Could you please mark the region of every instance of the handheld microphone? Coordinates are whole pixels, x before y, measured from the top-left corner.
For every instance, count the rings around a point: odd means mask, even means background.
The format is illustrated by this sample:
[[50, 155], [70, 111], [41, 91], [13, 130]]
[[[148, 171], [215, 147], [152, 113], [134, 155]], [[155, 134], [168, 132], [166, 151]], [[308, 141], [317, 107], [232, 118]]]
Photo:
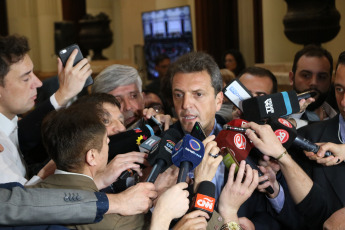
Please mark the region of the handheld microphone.
[[[258, 170], [259, 177], [264, 175], [254, 162], [249, 155], [254, 146], [247, 137], [243, 133], [229, 130], [222, 130], [217, 136], [215, 140], [217, 142], [217, 146], [221, 149], [227, 150], [220, 153], [223, 154], [223, 161], [228, 170], [233, 162], [240, 162], [244, 160], [254, 169]], [[247, 123], [247, 121], [240, 119], [236, 119], [226, 124], [232, 127], [241, 127], [242, 124]], [[272, 194], [274, 192], [273, 188], [270, 186], [265, 189], [268, 193]], [[260, 184], [264, 183], [269, 180], [261, 181]]]
[[289, 92], [284, 92], [267, 95], [252, 98], [245, 100], [242, 102], [244, 117], [246, 120], [251, 121], [258, 122], [264, 119], [272, 117], [279, 117], [288, 115], [299, 112], [300, 108], [298, 99], [297, 95], [295, 91], [287, 91]]
[[197, 165], [199, 165], [203, 158], [205, 149], [203, 143], [199, 140], [195, 138], [188, 134], [183, 137], [183, 139], [178, 142], [173, 150], [172, 155], [172, 160], [173, 164], [180, 168], [177, 180], [177, 183], [184, 182], [186, 181], [187, 175], [189, 171], [194, 169]]
[[193, 201], [190, 210], [192, 211], [196, 210], [200, 210], [205, 212], [209, 214], [210, 219], [209, 220], [211, 219], [214, 209], [215, 203], [215, 186], [212, 182], [208, 181], [202, 181], [199, 185], [197, 192], [193, 199]]
[[148, 161], [153, 167], [146, 181], [146, 182], [150, 182], [154, 183], [160, 173], [164, 171], [169, 167], [172, 165], [172, 152], [174, 148], [176, 143], [182, 138], [182, 136], [179, 131], [173, 128], [170, 128], [163, 134], [160, 142], [159, 143], [157, 148], [149, 153], [148, 157]]
[[[302, 149], [310, 152], [317, 153], [320, 148], [321, 147], [317, 145], [302, 137], [298, 135], [296, 130], [295, 128], [290, 122], [283, 118], [271, 118], [268, 123], [272, 128], [278, 138], [284, 147], [287, 149], [292, 145], [294, 145]], [[330, 151], [326, 151], [325, 156], [326, 157], [333, 155]]]
[[109, 161], [114, 158], [117, 154], [121, 154], [133, 151], [139, 151], [139, 145], [149, 138], [150, 137], [154, 135], [154, 132], [151, 126], [147, 125], [146, 125], [139, 128], [135, 128], [137, 129], [130, 130], [111, 136], [109, 136], [109, 152], [108, 161]]
[[[152, 151], [158, 147], [158, 143], [160, 142], [161, 138], [157, 136], [154, 135], [146, 139], [143, 143], [139, 145], [139, 151], [144, 153], [148, 153]], [[132, 169], [127, 169], [126, 171], [122, 172], [119, 178], [120, 180], [124, 180], [131, 176], [133, 176], [134, 173]]]

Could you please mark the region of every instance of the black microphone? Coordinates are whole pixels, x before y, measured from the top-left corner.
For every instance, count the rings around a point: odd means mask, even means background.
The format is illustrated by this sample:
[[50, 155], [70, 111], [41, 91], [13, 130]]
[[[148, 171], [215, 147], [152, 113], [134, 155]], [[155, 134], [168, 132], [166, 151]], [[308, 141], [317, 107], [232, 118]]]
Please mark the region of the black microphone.
[[173, 128], [169, 128], [164, 134], [163, 132], [161, 140], [159, 143], [157, 148], [149, 153], [148, 157], [148, 161], [153, 167], [146, 181], [146, 182], [150, 182], [154, 183], [160, 173], [164, 171], [169, 167], [172, 165], [172, 152], [176, 144], [182, 137], [182, 136], [179, 131]]
[[[144, 153], [148, 153], [155, 150], [158, 146], [159, 141], [160, 143], [161, 138], [157, 136], [153, 135], [147, 139], [141, 144], [139, 146], [139, 151]], [[133, 176], [134, 173], [132, 169], [127, 169], [126, 171], [122, 172], [119, 178], [120, 180], [124, 180], [131, 176]]]
[[208, 181], [202, 181], [199, 185], [196, 195], [193, 197], [193, 201], [191, 206], [190, 211], [199, 210], [206, 212], [209, 216], [210, 217], [208, 220], [212, 219], [211, 218], [214, 210], [215, 202], [215, 191], [216, 187], [215, 186], [212, 182]]
[[142, 127], [131, 130], [126, 131], [112, 136], [109, 136], [109, 152], [108, 161], [109, 161], [114, 158], [117, 154], [121, 154], [126, 153], [133, 151], [139, 151], [139, 145], [141, 144], [150, 137], [154, 135], [154, 132], [151, 126], [147, 124], [147, 125], [142, 126]]
[[[317, 153], [320, 148], [321, 147], [317, 145], [306, 139], [302, 137], [297, 134], [297, 130], [295, 128], [290, 122], [283, 118], [271, 118], [268, 122], [268, 123], [272, 128], [278, 138], [284, 147], [287, 149], [292, 145], [294, 145], [302, 149], [310, 152]], [[325, 156], [326, 157], [333, 155], [330, 151], [326, 151]]]
[[250, 121], [258, 122], [264, 119], [272, 117], [279, 117], [289, 115], [300, 111], [299, 101], [297, 95], [295, 91], [290, 91], [286, 92], [283, 92], [267, 95], [255, 97], [247, 99], [242, 102], [243, 109], [244, 119]]
[[199, 140], [195, 138], [188, 134], [183, 137], [183, 139], [178, 142], [173, 150], [172, 154], [172, 160], [173, 164], [180, 168], [177, 180], [177, 183], [184, 182], [186, 182], [187, 175], [189, 171], [194, 169], [196, 166], [200, 164], [204, 155], [204, 151], [205, 151], [203, 143]]

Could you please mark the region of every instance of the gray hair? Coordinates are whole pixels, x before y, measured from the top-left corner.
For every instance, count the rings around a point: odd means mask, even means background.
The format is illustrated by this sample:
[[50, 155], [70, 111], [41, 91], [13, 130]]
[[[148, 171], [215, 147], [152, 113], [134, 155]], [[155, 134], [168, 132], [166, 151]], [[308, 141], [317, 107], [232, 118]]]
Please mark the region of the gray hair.
[[117, 64], [115, 64], [106, 68], [100, 73], [95, 77], [93, 86], [92, 87], [92, 93], [108, 93], [118, 87], [132, 84], [136, 84], [140, 92], [142, 91], [142, 81], [136, 69], [130, 66], [121, 65]]

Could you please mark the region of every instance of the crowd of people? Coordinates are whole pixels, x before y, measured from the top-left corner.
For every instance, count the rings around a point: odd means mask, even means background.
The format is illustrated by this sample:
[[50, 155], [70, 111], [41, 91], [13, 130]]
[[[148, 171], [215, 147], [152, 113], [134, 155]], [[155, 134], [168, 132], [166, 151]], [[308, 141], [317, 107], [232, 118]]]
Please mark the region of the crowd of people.
[[[41, 82], [33, 72], [34, 65], [29, 55], [29, 44], [25, 37], [11, 35], [0, 39], [0, 229], [173, 229], [178, 230], [189, 229], [344, 229], [345, 187], [343, 183], [345, 152], [345, 52], [341, 53], [336, 64], [333, 83], [333, 59], [330, 53], [322, 47], [311, 45], [306, 46], [296, 53], [289, 77], [291, 85], [297, 94], [312, 90], [316, 96], [299, 101], [300, 111], [285, 118], [296, 128], [299, 136], [319, 145], [318, 152], [309, 152], [295, 146], [285, 148], [269, 125], [250, 121], [241, 124], [245, 131], [242, 136], [256, 149], [253, 159], [258, 167], [253, 168], [244, 160], [226, 168], [216, 138], [223, 129], [223, 125], [236, 119], [243, 119], [243, 112], [225, 97], [222, 90], [234, 79], [239, 80], [253, 97], [258, 97], [278, 93], [277, 77], [267, 69], [245, 65], [242, 55], [236, 50], [227, 51], [224, 56], [225, 69], [221, 70], [212, 57], [205, 52], [189, 52], [172, 63], [167, 55], [157, 57], [156, 68], [160, 78], [145, 87], [136, 68], [122, 65], [111, 65], [96, 76], [89, 95], [83, 86], [92, 72], [90, 64], [84, 59], [73, 65], [78, 50], [73, 51], [65, 66], [58, 58], [58, 76], [53, 79], [58, 82], [52, 93], [38, 95], [37, 90], [50, 82]], [[139, 143], [123, 140], [141, 132], [148, 126], [150, 134], [159, 136], [174, 148], [180, 140], [164, 139], [171, 130], [175, 130], [180, 139], [192, 132], [196, 122], [200, 123], [206, 138], [201, 140], [205, 150], [200, 164], [188, 172], [187, 180], [176, 184], [181, 169], [173, 164], [160, 173], [153, 183], [146, 180], [156, 166], [148, 162], [154, 151], [139, 151]], [[214, 185], [215, 189], [211, 211], [195, 208], [202, 183], [206, 181]], [[149, 124], [152, 119], [159, 123], [159, 129], [154, 130]], [[332, 152], [330, 156], [325, 156], [326, 151]], [[131, 151], [121, 152], [125, 147]], [[274, 192], [267, 192], [270, 186]], [[144, 141], [149, 137], [142, 135]], [[40, 103], [34, 104], [39, 97]]]

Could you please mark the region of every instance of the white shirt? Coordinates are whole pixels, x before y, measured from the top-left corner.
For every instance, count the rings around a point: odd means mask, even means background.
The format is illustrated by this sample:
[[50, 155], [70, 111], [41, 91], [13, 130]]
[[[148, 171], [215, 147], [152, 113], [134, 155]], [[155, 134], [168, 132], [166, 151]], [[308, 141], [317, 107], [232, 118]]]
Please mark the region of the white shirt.
[[[16, 115], [11, 121], [7, 117], [0, 113], [0, 144], [4, 147], [4, 151], [0, 153], [0, 183], [17, 182], [23, 185], [33, 185], [41, 181], [41, 178], [37, 176], [32, 177], [29, 181], [26, 178], [26, 167], [19, 149], [18, 134], [18, 128], [17, 124], [18, 122], [18, 118]], [[54, 107], [56, 109], [60, 108], [55, 98], [55, 94], [53, 94], [50, 99], [50, 101]]]
[[19, 151], [18, 136], [18, 125], [17, 127], [18, 118], [16, 115], [11, 121], [7, 117], [0, 113], [0, 144], [4, 147], [4, 151], [0, 153], [0, 183], [18, 182], [24, 185], [31, 185], [36, 183], [41, 179], [37, 176], [34, 177], [29, 181], [25, 178], [26, 172], [25, 164], [23, 160]]

